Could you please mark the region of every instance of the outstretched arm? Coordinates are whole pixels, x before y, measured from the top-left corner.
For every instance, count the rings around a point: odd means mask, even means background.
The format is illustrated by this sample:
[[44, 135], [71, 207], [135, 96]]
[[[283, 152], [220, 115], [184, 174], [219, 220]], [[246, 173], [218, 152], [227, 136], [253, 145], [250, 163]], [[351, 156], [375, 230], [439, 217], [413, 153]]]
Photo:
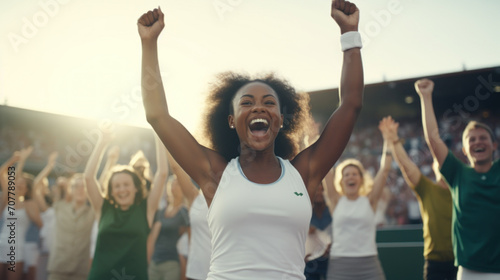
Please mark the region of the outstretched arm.
[[148, 221], [150, 228], [153, 223], [154, 216], [158, 207], [169, 171], [168, 172], [167, 152], [164, 146], [160, 141], [155, 135], [156, 156], [157, 160], [157, 169], [152, 183], [152, 187], [147, 199], [148, 206], [147, 215]]
[[16, 167], [16, 173], [20, 175], [23, 173], [24, 167], [27, 159], [31, 154], [33, 150], [33, 147], [31, 146], [28, 147], [20, 150], [20, 157]]
[[215, 186], [218, 185], [219, 177], [227, 163], [224, 158], [215, 152], [200, 145], [184, 126], [172, 117], [169, 113], [166, 99], [159, 68], [157, 46], [157, 40], [164, 26], [164, 15], [161, 9], [155, 9], [142, 15], [138, 21], [138, 28], [142, 43], [142, 96], [147, 120], [156, 132], [163, 143], [177, 161], [190, 176], [201, 186], [208, 204], [210, 203], [215, 193]]
[[54, 152], [49, 155], [47, 164], [39, 173], [35, 178], [33, 183], [34, 187], [34, 197], [39, 208], [42, 212], [46, 211], [48, 208], [44, 195], [43, 190], [44, 192], [44, 179], [46, 179], [54, 167], [58, 156], [58, 152]]
[[[106, 162], [98, 181], [100, 187], [105, 186], [107, 181], [109, 178], [109, 174], [111, 169], [117, 164], [119, 156], [120, 151], [119, 147], [115, 145], [108, 150]], [[101, 192], [103, 191], [102, 189]]]
[[388, 120], [385, 118], [380, 121], [379, 125], [379, 129], [382, 133], [384, 140], [383, 145], [383, 149], [380, 163], [380, 167], [374, 179], [372, 191], [368, 195], [372, 207], [375, 211], [382, 192], [387, 183], [387, 179], [391, 166], [392, 159], [392, 155], [388, 151], [388, 139], [384, 136], [386, 136], [383, 132], [383, 128]]
[[193, 202], [199, 194], [198, 190], [191, 180], [189, 176], [180, 166], [173, 158], [167, 150], [167, 156], [173, 172], [176, 176], [177, 180], [185, 198], [187, 199], [188, 203], [188, 208], [189, 210]]
[[423, 125], [425, 138], [434, 159], [438, 162], [440, 167], [441, 167], [445, 160], [449, 151], [444, 141], [440, 138], [438, 126], [436, 119], [435, 114], [433, 107], [432, 96], [434, 85], [433, 81], [426, 79], [422, 79], [415, 82], [415, 88], [420, 97], [421, 102], [421, 106], [422, 124]]
[[92, 152], [86, 165], [84, 173], [85, 183], [87, 194], [96, 214], [99, 215], [102, 207], [103, 202], [103, 198], [106, 191], [104, 186], [101, 188], [97, 179], [97, 175], [99, 167], [101, 163], [104, 152], [110, 141], [111, 136], [107, 133], [103, 133], [99, 138]]
[[334, 183], [334, 168], [331, 168], [323, 180], [325, 188], [324, 187], [324, 192], [326, 199], [326, 203], [329, 209], [329, 210], [331, 214], [334, 210], [341, 196], [336, 189]]
[[406, 182], [411, 188], [415, 188], [419, 181], [421, 176], [421, 172], [415, 163], [411, 160], [403, 146], [403, 145], [398, 136], [398, 130], [399, 124], [395, 122], [390, 116], [386, 118], [387, 120], [386, 125], [383, 133], [388, 140], [390, 150], [391, 150], [395, 160], [400, 168], [401, 171]]
[[[364, 84], [363, 79], [363, 71], [360, 48], [356, 47], [346, 50], [344, 53], [340, 89], [340, 105], [336, 111], [332, 114], [318, 140], [312, 145], [306, 149], [293, 160], [294, 166], [299, 170], [311, 196], [323, 178], [332, 167], [341, 155], [348, 142], [357, 118], [361, 109]], [[331, 11], [332, 16], [338, 24], [342, 34], [352, 31], [358, 31], [359, 11], [355, 5], [346, 1], [333, 1]]]

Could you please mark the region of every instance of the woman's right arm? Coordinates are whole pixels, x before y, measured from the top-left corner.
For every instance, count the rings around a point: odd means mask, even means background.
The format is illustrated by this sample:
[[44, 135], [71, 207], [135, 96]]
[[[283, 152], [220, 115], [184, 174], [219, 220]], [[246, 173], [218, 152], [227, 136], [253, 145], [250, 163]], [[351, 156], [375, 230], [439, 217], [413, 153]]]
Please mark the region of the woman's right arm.
[[325, 188], [324, 190], [326, 195], [326, 203], [329, 209], [329, 210], [331, 214], [334, 210], [341, 196], [336, 189], [334, 183], [334, 167], [333, 169], [332, 167], [323, 180], [323, 181]]
[[[97, 177], [98, 170], [101, 163], [104, 152], [110, 140], [108, 134], [102, 134], [99, 138], [86, 165], [84, 173], [85, 185], [88, 197], [93, 207], [96, 214], [100, 214], [103, 202], [104, 193], [107, 191], [100, 187]], [[101, 189], [105, 192], [102, 194]]]
[[157, 40], [164, 26], [164, 15], [160, 9], [155, 9], [142, 15], [138, 21], [138, 28], [142, 43], [142, 74], [141, 78], [143, 102], [147, 120], [151, 125], [168, 150], [185, 171], [200, 185], [208, 202], [212, 200], [217, 185], [223, 170], [227, 163], [221, 155], [200, 145], [187, 129], [170, 115], [161, 78], [158, 60]]

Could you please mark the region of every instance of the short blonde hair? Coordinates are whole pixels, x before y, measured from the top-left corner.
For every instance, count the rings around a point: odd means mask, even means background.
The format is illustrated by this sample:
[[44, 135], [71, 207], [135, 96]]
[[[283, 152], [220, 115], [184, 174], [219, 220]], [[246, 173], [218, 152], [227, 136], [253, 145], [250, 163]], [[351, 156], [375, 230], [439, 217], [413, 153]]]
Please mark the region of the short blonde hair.
[[367, 173], [362, 164], [359, 160], [351, 158], [352, 159], [347, 159], [342, 162], [336, 167], [335, 174], [334, 184], [336, 189], [338, 193], [344, 195], [342, 184], [343, 172], [346, 167], [352, 166], [357, 168], [360, 174], [362, 181], [359, 191], [359, 195], [367, 195], [371, 191], [373, 184], [373, 180], [371, 176]]
[[466, 136], [471, 130], [481, 128], [487, 131], [493, 143], [497, 142], [496, 141], [496, 139], [490, 127], [484, 123], [476, 121], [470, 121], [465, 128], [462, 135], [462, 142], [464, 145]]

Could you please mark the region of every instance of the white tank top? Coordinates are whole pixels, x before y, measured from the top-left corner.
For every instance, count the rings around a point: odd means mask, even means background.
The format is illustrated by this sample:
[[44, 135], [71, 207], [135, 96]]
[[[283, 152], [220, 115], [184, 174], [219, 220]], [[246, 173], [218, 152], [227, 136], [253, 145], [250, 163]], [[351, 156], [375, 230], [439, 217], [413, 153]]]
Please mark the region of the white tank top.
[[365, 196], [361, 196], [354, 200], [350, 200], [343, 196], [339, 200], [339, 201], [333, 212], [333, 243], [330, 256], [335, 257], [360, 257], [377, 255], [376, 241], [375, 238], [376, 233], [375, 214], [371, 206], [369, 199]]
[[207, 206], [206, 201], [202, 194], [199, 194], [193, 202], [189, 210], [189, 215], [191, 231], [191, 236], [188, 257], [186, 272], [186, 277], [193, 279], [206, 279], [207, 275], [209, 271], [211, 251], [211, 236], [207, 220], [208, 207]]
[[300, 175], [288, 160], [279, 159], [281, 164], [282, 174], [276, 182], [269, 184], [258, 184], [250, 181], [244, 176], [237, 158], [230, 161], [224, 172], [208, 212], [208, 222], [212, 235], [212, 254], [209, 274], [207, 280], [305, 279], [304, 272], [305, 243], [312, 213], [312, 207], [306, 188]]

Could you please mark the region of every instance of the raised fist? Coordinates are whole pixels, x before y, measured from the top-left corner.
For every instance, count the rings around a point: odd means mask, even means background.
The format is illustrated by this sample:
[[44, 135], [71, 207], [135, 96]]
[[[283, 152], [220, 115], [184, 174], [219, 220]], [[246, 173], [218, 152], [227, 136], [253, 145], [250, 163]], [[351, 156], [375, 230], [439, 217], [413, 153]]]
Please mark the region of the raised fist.
[[434, 82], [428, 79], [420, 79], [422, 80], [417, 80], [415, 83], [415, 89], [420, 96], [423, 97], [427, 97], [432, 95], [433, 90], [434, 86]]
[[331, 14], [332, 18], [336, 21], [340, 28], [342, 34], [346, 32], [353, 31], [358, 31], [359, 17], [359, 10], [354, 3], [348, 1], [340, 0], [333, 0], [331, 7]]
[[393, 142], [398, 140], [398, 136], [397, 134], [399, 123], [395, 122], [390, 115], [382, 119], [379, 123], [379, 130], [381, 131], [382, 135], [385, 140]]
[[137, 21], [139, 34], [142, 40], [156, 40], [164, 27], [164, 15], [160, 7], [151, 11], [151, 10], [145, 13]]

